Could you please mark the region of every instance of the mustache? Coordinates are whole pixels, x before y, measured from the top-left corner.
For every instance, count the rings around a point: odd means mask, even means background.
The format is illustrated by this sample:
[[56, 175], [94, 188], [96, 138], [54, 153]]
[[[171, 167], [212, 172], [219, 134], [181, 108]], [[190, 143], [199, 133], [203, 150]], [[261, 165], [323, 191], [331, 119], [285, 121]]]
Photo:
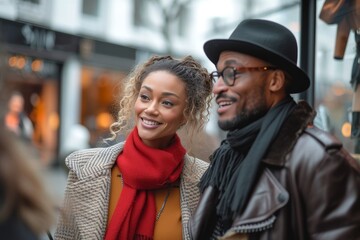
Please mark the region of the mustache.
[[216, 96], [216, 100], [218, 100], [220, 98], [228, 99], [234, 102], [237, 100], [237, 99], [233, 97], [228, 95], [225, 93], [220, 93]]

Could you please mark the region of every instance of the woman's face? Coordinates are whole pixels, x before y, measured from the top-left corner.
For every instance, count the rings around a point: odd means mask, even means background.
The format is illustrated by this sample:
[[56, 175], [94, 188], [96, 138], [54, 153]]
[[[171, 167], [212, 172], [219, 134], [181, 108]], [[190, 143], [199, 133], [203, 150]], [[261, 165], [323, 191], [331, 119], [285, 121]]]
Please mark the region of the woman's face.
[[136, 124], [140, 138], [148, 146], [158, 148], [166, 148], [181, 125], [185, 124], [185, 119], [183, 112], [186, 106], [186, 96], [185, 83], [174, 75], [166, 71], [156, 71], [149, 74], [144, 80], [141, 86], [138, 97], [135, 103]]

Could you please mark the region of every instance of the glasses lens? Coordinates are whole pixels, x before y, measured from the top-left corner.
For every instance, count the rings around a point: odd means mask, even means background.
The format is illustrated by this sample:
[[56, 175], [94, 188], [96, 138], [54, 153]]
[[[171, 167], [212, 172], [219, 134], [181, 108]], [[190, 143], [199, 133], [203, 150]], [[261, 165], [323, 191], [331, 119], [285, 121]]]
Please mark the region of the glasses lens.
[[230, 85], [228, 86], [232, 86], [234, 83], [234, 79], [235, 73], [233, 68], [229, 67], [223, 70], [223, 77], [225, 84]]

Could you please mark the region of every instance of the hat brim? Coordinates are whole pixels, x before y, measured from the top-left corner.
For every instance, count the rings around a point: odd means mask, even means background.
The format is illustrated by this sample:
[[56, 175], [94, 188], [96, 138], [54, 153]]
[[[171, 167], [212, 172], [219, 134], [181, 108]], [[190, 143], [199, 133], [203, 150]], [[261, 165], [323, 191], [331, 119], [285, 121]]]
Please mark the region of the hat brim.
[[207, 41], [204, 45], [204, 51], [209, 60], [216, 65], [219, 59], [220, 53], [224, 51], [233, 51], [242, 53], [250, 55], [258, 58], [268, 62], [285, 71], [291, 76], [292, 80], [288, 87], [288, 93], [299, 93], [305, 91], [310, 85], [310, 80], [307, 74], [295, 64], [290, 60], [281, 56], [267, 48], [244, 41], [239, 40], [223, 39], [214, 39]]

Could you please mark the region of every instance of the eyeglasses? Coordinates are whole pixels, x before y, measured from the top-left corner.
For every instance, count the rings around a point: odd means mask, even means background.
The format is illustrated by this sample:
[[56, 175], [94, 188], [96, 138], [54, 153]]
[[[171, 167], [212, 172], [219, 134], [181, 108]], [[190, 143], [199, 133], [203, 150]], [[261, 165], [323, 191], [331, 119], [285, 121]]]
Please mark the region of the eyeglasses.
[[241, 74], [246, 72], [257, 71], [261, 71], [276, 70], [276, 68], [274, 67], [269, 66], [255, 67], [229, 67], [231, 66], [224, 68], [223, 71], [219, 72], [217, 71], [213, 71], [210, 75], [214, 82], [218, 81], [219, 78], [222, 77], [224, 82], [227, 86], [233, 86], [235, 82], [237, 73], [238, 74]]

